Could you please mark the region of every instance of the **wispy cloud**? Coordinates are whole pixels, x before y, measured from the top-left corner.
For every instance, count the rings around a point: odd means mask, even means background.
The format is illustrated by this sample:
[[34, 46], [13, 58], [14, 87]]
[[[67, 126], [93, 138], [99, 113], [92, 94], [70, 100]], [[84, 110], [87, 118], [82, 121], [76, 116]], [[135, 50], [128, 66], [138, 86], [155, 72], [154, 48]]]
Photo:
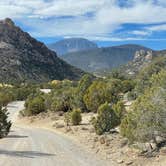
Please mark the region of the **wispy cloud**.
[[148, 29], [146, 30], [155, 31], [166, 31], [166, 24], [163, 24], [159, 25], [151, 26], [145, 29]]
[[151, 34], [151, 32], [147, 30], [135, 30], [130, 32], [132, 33], [130, 34], [142, 36], [147, 36]]

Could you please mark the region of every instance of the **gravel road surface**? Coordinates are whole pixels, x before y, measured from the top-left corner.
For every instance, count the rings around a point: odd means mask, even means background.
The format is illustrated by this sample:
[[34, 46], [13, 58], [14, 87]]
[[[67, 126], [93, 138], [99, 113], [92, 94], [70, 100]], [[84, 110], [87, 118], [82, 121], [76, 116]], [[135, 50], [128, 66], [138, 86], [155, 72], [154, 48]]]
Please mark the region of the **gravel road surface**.
[[36, 128], [27, 126], [23, 127], [21, 125], [15, 124], [18, 114], [18, 112], [24, 108], [24, 101], [16, 101], [18, 102], [13, 102], [8, 105], [8, 110], [10, 114], [9, 118], [13, 123], [10, 134], [7, 137], [0, 140], [0, 166], [105, 166], [109, 165], [110, 166], [114, 166], [114, 164], [109, 161], [101, 160], [97, 158], [93, 153], [87, 152], [80, 147], [73, 141], [62, 135], [43, 129]]

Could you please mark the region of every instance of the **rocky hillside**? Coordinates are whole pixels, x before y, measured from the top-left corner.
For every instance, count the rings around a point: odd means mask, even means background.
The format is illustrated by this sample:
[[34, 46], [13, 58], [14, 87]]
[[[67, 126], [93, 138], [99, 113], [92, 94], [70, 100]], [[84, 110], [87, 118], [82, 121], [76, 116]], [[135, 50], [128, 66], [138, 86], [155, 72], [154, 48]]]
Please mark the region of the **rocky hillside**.
[[22, 31], [19, 27], [15, 26], [14, 22], [10, 19], [6, 19], [0, 22], [0, 78], [1, 82], [43, 82], [55, 79], [60, 79], [58, 80], [67, 79], [78, 79], [82, 75], [82, 71], [79, 70], [69, 65], [65, 62], [57, 57], [56, 53], [48, 49], [43, 43], [39, 42], [33, 38], [27, 33]]
[[70, 39], [65, 39], [49, 45], [48, 46], [51, 50], [56, 51], [58, 55], [63, 55], [67, 53], [75, 52], [79, 51], [88, 50], [94, 49], [98, 47], [96, 44], [86, 39], [80, 38], [68, 38]]
[[84, 70], [90, 72], [98, 72], [109, 71], [113, 68], [116, 68], [122, 65], [126, 64], [130, 61], [133, 60], [135, 52], [141, 50], [151, 50], [151, 49], [138, 45], [133, 45], [129, 44], [131, 45], [125, 45], [110, 47], [93, 49], [93, 50], [84, 51], [73, 53], [67, 54], [61, 57], [70, 64], [71, 64]]
[[[138, 72], [147, 67], [151, 68], [150, 67], [150, 66], [154, 65], [158, 64], [157, 65], [161, 67], [162, 66], [166, 65], [165, 62], [166, 55], [166, 51], [162, 50], [164, 51], [149, 51], [141, 50], [136, 52], [133, 60], [126, 65], [121, 67], [121, 72], [125, 72], [125, 74], [127, 74], [131, 76], [134, 76], [139, 73]], [[155, 70], [153, 69], [155, 68], [151, 67], [153, 70]]]
[[144, 67], [151, 63], [153, 58], [153, 54], [152, 51], [148, 51], [140, 50], [141, 51], [136, 51], [134, 58], [134, 59], [125, 66], [125, 72], [130, 75], [134, 75]]

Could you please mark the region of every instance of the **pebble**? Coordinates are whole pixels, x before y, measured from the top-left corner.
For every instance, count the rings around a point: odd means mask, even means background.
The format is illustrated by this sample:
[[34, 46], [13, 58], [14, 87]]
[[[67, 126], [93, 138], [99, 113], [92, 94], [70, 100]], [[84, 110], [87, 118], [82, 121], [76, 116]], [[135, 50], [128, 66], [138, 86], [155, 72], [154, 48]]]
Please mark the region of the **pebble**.
[[122, 164], [124, 161], [121, 159], [117, 160], [118, 165], [119, 164]]
[[130, 165], [133, 164], [133, 161], [129, 161], [125, 162], [126, 165]]

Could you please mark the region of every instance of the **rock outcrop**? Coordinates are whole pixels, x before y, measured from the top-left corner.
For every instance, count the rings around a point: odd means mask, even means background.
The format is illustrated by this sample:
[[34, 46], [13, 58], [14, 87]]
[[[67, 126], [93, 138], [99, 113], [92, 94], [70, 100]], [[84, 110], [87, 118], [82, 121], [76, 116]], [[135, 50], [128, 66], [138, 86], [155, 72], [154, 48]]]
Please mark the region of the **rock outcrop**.
[[127, 74], [131, 75], [134, 75], [144, 67], [151, 63], [154, 55], [153, 56], [153, 52], [151, 51], [139, 50], [141, 51], [136, 51], [134, 58], [131, 62], [129, 62], [124, 68], [126, 69], [124, 70]]

